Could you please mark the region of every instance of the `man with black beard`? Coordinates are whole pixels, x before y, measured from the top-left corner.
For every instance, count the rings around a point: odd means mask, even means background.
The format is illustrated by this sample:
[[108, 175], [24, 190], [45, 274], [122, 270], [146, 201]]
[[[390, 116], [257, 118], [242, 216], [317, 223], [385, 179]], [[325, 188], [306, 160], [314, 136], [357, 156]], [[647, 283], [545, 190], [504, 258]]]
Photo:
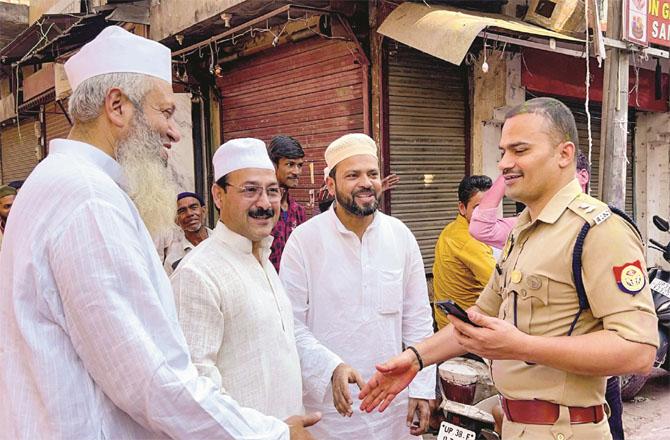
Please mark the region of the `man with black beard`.
[[[382, 190], [376, 145], [371, 138], [363, 134], [348, 134], [334, 141], [326, 150], [325, 159], [330, 170], [327, 182], [329, 192], [335, 196], [335, 202], [329, 210], [309, 220], [294, 230], [285, 247], [281, 264], [280, 277], [291, 300], [296, 321], [306, 325], [313, 337], [366, 377], [373, 374], [375, 364], [391, 353], [400, 354], [403, 344], [409, 346], [432, 334], [432, 319], [422, 258], [416, 239], [401, 221], [377, 211]], [[406, 439], [424, 432], [428, 424], [429, 400], [435, 398], [435, 370], [428, 368], [418, 376], [387, 413], [363, 414], [353, 402], [351, 386], [342, 386], [340, 378], [345, 367], [332, 358], [315, 358], [302, 362], [303, 376], [317, 378], [316, 386], [305, 385], [304, 403], [307, 410], [323, 412], [322, 421], [309, 430], [319, 439]]]
[[310, 439], [302, 426], [315, 420], [296, 416], [285, 422], [241, 406], [229, 396], [222, 395], [214, 382], [198, 375], [179, 325], [169, 282], [149, 235], [173, 225], [176, 191], [162, 157], [163, 150], [180, 139], [174, 118], [175, 102], [171, 85], [171, 51], [162, 44], [133, 35], [119, 27], [109, 26], [64, 64], [73, 93], [68, 104], [74, 124], [68, 138], [51, 140], [49, 154], [29, 176], [12, 208], [0, 257], [0, 391], [0, 423], [3, 438], [205, 438]]

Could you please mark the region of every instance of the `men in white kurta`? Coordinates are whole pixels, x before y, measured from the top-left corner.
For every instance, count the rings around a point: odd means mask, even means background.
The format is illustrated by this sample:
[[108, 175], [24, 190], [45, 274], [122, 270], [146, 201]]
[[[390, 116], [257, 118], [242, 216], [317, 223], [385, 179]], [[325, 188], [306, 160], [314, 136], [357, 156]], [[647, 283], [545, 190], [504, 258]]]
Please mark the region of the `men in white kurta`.
[[[289, 238], [283, 254], [280, 277], [292, 302], [296, 320], [306, 324], [314, 337], [366, 377], [373, 375], [375, 363], [383, 361], [386, 354], [399, 354], [404, 345], [412, 345], [432, 335], [432, 320], [422, 259], [416, 239], [403, 223], [376, 210], [381, 191], [376, 144], [366, 135], [348, 135], [332, 143], [325, 155], [331, 171], [328, 179], [329, 191], [336, 196], [336, 202], [329, 210], [298, 227]], [[422, 425], [411, 430], [414, 435], [426, 428], [428, 417], [428, 399], [435, 398], [435, 369], [428, 368], [419, 374], [410, 386], [409, 392], [399, 396], [385, 413], [362, 414], [354, 402], [352, 419], [343, 419], [333, 407], [333, 397], [326, 387], [306, 387], [304, 401], [307, 410], [322, 411], [322, 421], [310, 429], [319, 439], [361, 439], [398, 440], [411, 437], [406, 418], [418, 413]], [[312, 375], [329, 379], [336, 365], [330, 359], [314, 359], [309, 366], [303, 365], [303, 378]], [[357, 390], [351, 386], [351, 396], [357, 396]]]
[[270, 233], [278, 215], [282, 192], [276, 180], [274, 166], [270, 160], [264, 143], [256, 139], [234, 139], [220, 146], [213, 158], [216, 180], [213, 192], [216, 204], [220, 209], [220, 218], [211, 236], [188, 254], [171, 277], [179, 320], [187, 340], [193, 361], [200, 373], [213, 379], [221, 389], [242, 404], [282, 419], [303, 412], [301, 376], [291, 306], [269, 257], [272, 240]]
[[[52, 140], [48, 155], [29, 176], [11, 213], [0, 257], [0, 391], [0, 437], [26, 439], [155, 439], [160, 438], [289, 439], [289, 426], [277, 419], [240, 406], [230, 396], [222, 395], [211, 380], [199, 376], [189, 357], [187, 346], [177, 321], [171, 289], [145, 225], [165, 224], [156, 219], [156, 212], [139, 202], [153, 201], [160, 188], [170, 184], [159, 151], [180, 138], [171, 113], [175, 110], [171, 87], [171, 56], [169, 48], [109, 26], [64, 65], [73, 91], [69, 110], [75, 121], [69, 140]], [[149, 175], [157, 180], [139, 184], [135, 177]], [[162, 218], [172, 223], [175, 214], [168, 211]]]

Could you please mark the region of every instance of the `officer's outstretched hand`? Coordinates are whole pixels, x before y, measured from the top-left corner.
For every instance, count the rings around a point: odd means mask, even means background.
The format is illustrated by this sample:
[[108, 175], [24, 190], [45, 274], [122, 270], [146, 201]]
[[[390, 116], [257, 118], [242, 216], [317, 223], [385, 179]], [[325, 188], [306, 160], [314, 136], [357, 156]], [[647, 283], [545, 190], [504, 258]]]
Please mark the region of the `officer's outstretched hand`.
[[520, 331], [512, 324], [503, 320], [485, 315], [470, 308], [467, 313], [471, 321], [481, 327], [473, 326], [462, 321], [450, 314], [448, 317], [454, 327], [457, 341], [467, 351], [488, 359], [499, 360], [523, 360], [526, 341], [529, 335]]
[[416, 356], [413, 352], [407, 350], [399, 355], [394, 357], [385, 363], [376, 366], [377, 370], [373, 376], [363, 388], [359, 396], [362, 401], [360, 408], [362, 411], [371, 412], [381, 404], [378, 411], [383, 412], [395, 397], [399, 393], [409, 385], [419, 371], [419, 367]]

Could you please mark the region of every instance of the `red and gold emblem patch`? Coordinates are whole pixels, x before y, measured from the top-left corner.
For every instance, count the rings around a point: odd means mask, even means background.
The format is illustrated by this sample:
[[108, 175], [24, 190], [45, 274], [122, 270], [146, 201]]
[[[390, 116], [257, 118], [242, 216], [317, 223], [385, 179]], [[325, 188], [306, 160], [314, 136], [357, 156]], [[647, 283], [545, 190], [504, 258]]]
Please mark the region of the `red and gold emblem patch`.
[[619, 289], [624, 292], [633, 295], [638, 293], [646, 286], [646, 276], [640, 261], [636, 259], [636, 261], [619, 266], [613, 266], [613, 272]]

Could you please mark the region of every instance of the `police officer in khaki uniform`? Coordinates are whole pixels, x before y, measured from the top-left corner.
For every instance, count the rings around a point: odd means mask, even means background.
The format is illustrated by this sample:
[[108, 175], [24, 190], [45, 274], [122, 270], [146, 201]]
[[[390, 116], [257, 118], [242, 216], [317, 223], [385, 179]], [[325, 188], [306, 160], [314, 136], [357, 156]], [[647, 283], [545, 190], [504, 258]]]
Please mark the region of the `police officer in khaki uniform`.
[[[582, 193], [574, 174], [577, 136], [574, 118], [566, 106], [553, 98], [535, 98], [517, 107], [507, 115], [500, 144], [502, 157], [498, 166], [505, 177], [506, 195], [527, 205], [511, 234], [496, 270], [474, 307], [468, 310], [469, 319], [481, 327], [474, 327], [450, 315], [452, 325], [381, 366], [362, 391], [362, 409], [370, 411], [380, 404], [381, 411], [422, 367], [468, 352], [490, 359], [492, 377], [501, 395], [505, 419], [503, 426], [503, 439], [611, 439], [604, 404], [606, 376], [649, 373], [658, 343], [657, 321], [646, 276], [642, 242], [634, 229], [626, 220], [612, 213], [604, 203]], [[591, 226], [583, 242], [581, 273], [589, 307], [581, 312], [572, 269], [572, 257], [576, 239], [585, 222]]]

